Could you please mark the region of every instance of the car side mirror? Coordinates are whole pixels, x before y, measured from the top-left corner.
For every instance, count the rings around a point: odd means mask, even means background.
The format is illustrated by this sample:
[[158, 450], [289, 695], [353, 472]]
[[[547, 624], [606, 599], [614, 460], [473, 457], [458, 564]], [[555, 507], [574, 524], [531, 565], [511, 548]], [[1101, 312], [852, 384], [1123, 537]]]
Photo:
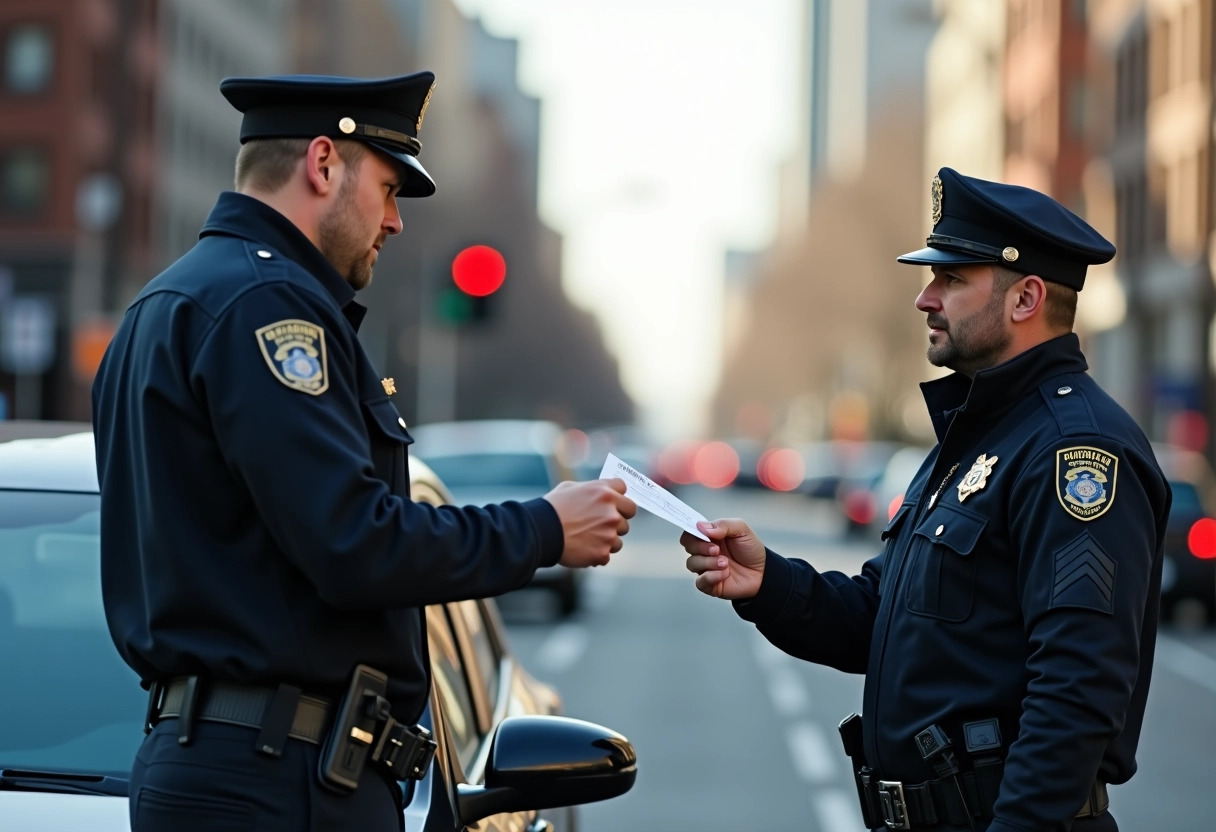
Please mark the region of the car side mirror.
[[636, 780], [636, 753], [631, 743], [622, 735], [597, 724], [565, 717], [545, 715], [510, 716], [501, 722], [493, 739], [486, 767], [484, 786], [461, 784], [456, 788], [460, 823], [467, 825], [494, 814], [570, 806], [614, 798], [628, 791]]

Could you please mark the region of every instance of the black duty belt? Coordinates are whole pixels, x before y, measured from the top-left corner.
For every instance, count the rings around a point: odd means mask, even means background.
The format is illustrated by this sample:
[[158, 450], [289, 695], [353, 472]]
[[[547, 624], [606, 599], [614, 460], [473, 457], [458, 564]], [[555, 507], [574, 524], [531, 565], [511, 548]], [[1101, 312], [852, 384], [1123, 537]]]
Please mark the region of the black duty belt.
[[[1003, 771], [1003, 765], [985, 766], [975, 772], [962, 772], [955, 778], [948, 777], [916, 784], [873, 779], [866, 775], [862, 781], [864, 798], [876, 817], [884, 821], [888, 829], [903, 830], [930, 828], [941, 825], [967, 826], [973, 818], [991, 818]], [[1097, 782], [1091, 787], [1085, 803], [1075, 817], [1084, 818], [1102, 815], [1110, 805], [1105, 783]]]
[[[263, 727], [268, 709], [277, 693], [275, 688], [244, 685], [208, 680], [199, 693], [199, 701], [194, 706], [194, 719], [236, 725], [258, 729]], [[301, 694], [286, 736], [314, 744], [322, 744], [333, 704], [331, 700]], [[183, 703], [192, 695], [188, 679], [175, 679], [165, 686], [160, 706], [151, 710], [156, 719], [178, 718], [183, 710]]]

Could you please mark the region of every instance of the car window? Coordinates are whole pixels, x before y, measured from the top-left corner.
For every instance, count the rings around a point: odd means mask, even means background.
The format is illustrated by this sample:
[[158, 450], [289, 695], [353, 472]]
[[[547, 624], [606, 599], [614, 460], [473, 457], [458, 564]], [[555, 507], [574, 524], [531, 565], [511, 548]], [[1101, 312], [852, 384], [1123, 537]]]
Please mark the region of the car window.
[[483, 617], [481, 604], [473, 599], [447, 605], [458, 647], [465, 658], [465, 666], [471, 668], [468, 676], [475, 703], [480, 710], [482, 730], [489, 731], [498, 697], [500, 652], [490, 633], [487, 623]]
[[479, 453], [427, 456], [425, 452], [419, 452], [421, 456], [448, 488], [462, 488], [506, 485], [542, 489], [550, 488], [550, 473], [544, 456], [533, 453]]
[[469, 771], [476, 756], [482, 737], [459, 651], [445, 615], [440, 607], [430, 607], [427, 612], [427, 623], [430, 658], [436, 688], [440, 697], [455, 752], [464, 772]]
[[1171, 491], [1173, 495], [1171, 507], [1171, 513], [1180, 517], [1196, 517], [1204, 513], [1199, 493], [1195, 486], [1190, 483], [1175, 480], [1170, 482]]
[[102, 605], [99, 551], [99, 499], [97, 495], [0, 490], [0, 663], [4, 680], [0, 687], [0, 767], [102, 774], [126, 777], [140, 741], [146, 700], [136, 675], [123, 662], [110, 639]]

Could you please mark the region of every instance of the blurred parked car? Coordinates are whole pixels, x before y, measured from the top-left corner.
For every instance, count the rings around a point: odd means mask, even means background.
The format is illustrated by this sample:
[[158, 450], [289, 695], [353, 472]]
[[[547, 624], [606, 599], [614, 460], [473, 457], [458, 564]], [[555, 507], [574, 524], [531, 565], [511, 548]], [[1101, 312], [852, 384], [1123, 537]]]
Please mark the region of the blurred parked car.
[[1167, 525], [1163, 564], [1161, 610], [1163, 619], [1173, 618], [1184, 603], [1198, 604], [1208, 622], [1216, 622], [1216, 495], [1216, 477], [1206, 459], [1198, 453], [1164, 445], [1154, 445], [1154, 451], [1172, 489], [1173, 499]]
[[891, 519], [903, 501], [906, 489], [930, 452], [930, 448], [914, 446], [907, 446], [896, 451], [887, 462], [880, 476], [870, 492], [875, 512], [871, 520], [870, 530], [875, 540]]
[[[129, 769], [142, 736], [148, 697], [111, 642], [102, 609], [99, 566], [99, 500], [92, 435], [86, 425], [0, 423], [0, 661], [5, 681], [0, 687], [0, 828], [33, 832], [68, 830], [129, 830], [127, 795]], [[405, 828], [432, 832], [576, 829], [573, 805], [619, 796], [630, 789], [636, 777], [636, 753], [626, 738], [599, 725], [558, 716], [561, 701], [556, 691], [530, 677], [514, 658], [492, 600], [433, 605], [426, 610], [433, 685], [424, 721], [440, 746], [426, 778], [405, 786]], [[424, 464], [411, 464], [413, 498], [437, 504], [448, 500], [444, 486]]]
[[[541, 497], [562, 481], [574, 479], [574, 474], [562, 460], [561, 446], [563, 431], [555, 423], [538, 420], [470, 420], [427, 424], [410, 428], [415, 443], [410, 447], [411, 457], [425, 461], [448, 488], [453, 502], [463, 505], [483, 505], [511, 500], [521, 501]], [[556, 594], [560, 612], [567, 616], [578, 610], [581, 602], [581, 571], [559, 565], [539, 568], [529, 586], [543, 588]]]
[[810, 443], [801, 447], [805, 465], [804, 478], [798, 491], [812, 498], [840, 501], [850, 488], [863, 487], [876, 481], [886, 463], [899, 446], [893, 442], [875, 441], [836, 440]]

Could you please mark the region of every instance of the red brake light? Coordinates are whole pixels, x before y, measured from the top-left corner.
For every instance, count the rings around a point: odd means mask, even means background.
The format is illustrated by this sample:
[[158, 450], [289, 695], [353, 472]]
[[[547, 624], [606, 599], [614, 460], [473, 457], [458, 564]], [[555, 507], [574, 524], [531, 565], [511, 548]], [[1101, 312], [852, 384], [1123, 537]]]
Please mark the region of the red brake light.
[[1216, 558], [1216, 519], [1208, 518], [1202, 518], [1193, 524], [1188, 533], [1188, 548], [1193, 556], [1203, 559], [1211, 559]]
[[892, 520], [902, 504], [905, 495], [901, 494], [894, 497], [889, 504], [887, 508], [888, 517], [888, 521]]

